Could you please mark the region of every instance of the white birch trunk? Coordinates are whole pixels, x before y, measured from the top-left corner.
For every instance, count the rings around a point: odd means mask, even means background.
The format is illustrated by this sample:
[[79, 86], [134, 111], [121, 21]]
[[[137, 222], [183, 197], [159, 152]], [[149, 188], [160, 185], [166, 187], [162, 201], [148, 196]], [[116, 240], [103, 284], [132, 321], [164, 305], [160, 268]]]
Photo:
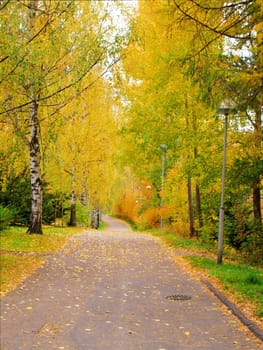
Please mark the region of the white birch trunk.
[[40, 138], [40, 128], [38, 118], [38, 107], [37, 102], [33, 99], [30, 105], [30, 141], [29, 145], [30, 159], [30, 168], [31, 190], [31, 196], [32, 194], [31, 203], [31, 211], [30, 224], [28, 230], [29, 233], [35, 233], [42, 234], [42, 192], [41, 171], [41, 167]]

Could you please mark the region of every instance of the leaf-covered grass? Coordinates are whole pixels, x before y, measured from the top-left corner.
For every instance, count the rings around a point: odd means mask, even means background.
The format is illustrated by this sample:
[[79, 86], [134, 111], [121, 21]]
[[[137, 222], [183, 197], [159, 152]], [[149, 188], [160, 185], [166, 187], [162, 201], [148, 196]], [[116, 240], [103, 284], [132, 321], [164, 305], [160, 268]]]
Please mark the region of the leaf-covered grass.
[[204, 257], [190, 256], [186, 259], [189, 259], [192, 265], [198, 268], [203, 269], [208, 272], [211, 276], [215, 277], [221, 281], [226, 290], [232, 293], [235, 293], [235, 296], [240, 300], [244, 301], [246, 300], [256, 306], [256, 313], [259, 317], [263, 317], [263, 271], [257, 268], [252, 267], [242, 264], [237, 264], [229, 262], [225, 262], [221, 265], [217, 265], [215, 259], [206, 258]]
[[27, 276], [40, 266], [44, 261], [44, 259], [37, 256], [39, 254], [48, 254], [53, 253], [61, 249], [72, 235], [83, 232], [84, 228], [74, 227], [62, 227], [43, 226], [44, 235], [35, 234], [31, 235], [27, 233], [25, 227], [11, 227], [1, 232], [0, 237], [1, 259], [0, 273], [1, 277], [1, 295], [3, 295], [7, 292], [12, 290]]
[[16, 256], [6, 254], [2, 254], [0, 260], [1, 264], [0, 265], [0, 284], [1, 288], [0, 293], [1, 296], [8, 292], [12, 290], [36, 269], [42, 265], [44, 261], [42, 259], [34, 257]]

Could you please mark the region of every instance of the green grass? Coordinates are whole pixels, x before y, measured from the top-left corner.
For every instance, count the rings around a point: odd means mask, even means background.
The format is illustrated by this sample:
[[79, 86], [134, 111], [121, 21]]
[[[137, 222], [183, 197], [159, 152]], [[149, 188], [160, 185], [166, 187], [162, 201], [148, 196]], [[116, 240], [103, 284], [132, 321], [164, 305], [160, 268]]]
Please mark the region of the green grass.
[[200, 251], [211, 251], [213, 250], [210, 245], [206, 245], [202, 243], [196, 239], [192, 239], [184, 237], [177, 236], [173, 233], [168, 233], [163, 231], [157, 230], [150, 230], [149, 232], [153, 235], [161, 238], [168, 244], [175, 247], [189, 249], [196, 249]]
[[225, 262], [221, 265], [217, 265], [216, 260], [204, 257], [190, 256], [185, 258], [191, 262], [191, 264], [195, 267], [206, 270], [211, 276], [215, 277], [221, 281], [226, 290], [230, 292], [235, 294], [238, 299], [244, 301], [248, 300], [250, 302], [256, 307], [256, 313], [259, 317], [263, 317], [263, 272], [261, 269], [248, 266], [249, 265], [230, 263], [232, 262]]
[[0, 244], [1, 250], [12, 251], [30, 252], [43, 253], [51, 253], [56, 251], [62, 247], [67, 241], [70, 235], [84, 231], [83, 229], [76, 227], [66, 227], [62, 228], [60, 227], [44, 226], [43, 230], [45, 234], [33, 234], [31, 235], [27, 233], [25, 227], [11, 227], [1, 232], [0, 240]]

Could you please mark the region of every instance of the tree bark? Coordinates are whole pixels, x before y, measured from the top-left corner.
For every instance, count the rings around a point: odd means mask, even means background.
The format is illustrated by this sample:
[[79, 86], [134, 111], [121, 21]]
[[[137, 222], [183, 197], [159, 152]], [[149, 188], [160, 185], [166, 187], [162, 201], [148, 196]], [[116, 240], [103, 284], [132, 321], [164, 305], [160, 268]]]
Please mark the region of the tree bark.
[[[253, 208], [254, 218], [257, 226], [262, 227], [262, 222], [261, 203], [261, 192], [260, 190], [261, 186], [261, 182], [260, 175], [256, 175], [253, 182]], [[261, 122], [262, 124], [261, 115], [261, 108], [259, 108], [256, 114], [255, 127], [255, 139], [256, 147], [260, 149], [261, 149], [262, 135]], [[260, 161], [260, 150], [255, 160]]]
[[[198, 184], [196, 184], [196, 205], [198, 220], [199, 224], [199, 228], [200, 230], [203, 226], [202, 208], [201, 207], [201, 199], [200, 188]], [[198, 155], [197, 148], [196, 146], [194, 149], [194, 158], [196, 159]], [[194, 130], [196, 130], [195, 120], [194, 123]]]
[[194, 219], [194, 215], [192, 199], [192, 183], [191, 178], [192, 177], [188, 176], [187, 183], [188, 201], [188, 207], [189, 217], [190, 233], [190, 237], [194, 237], [195, 235]]
[[76, 198], [75, 193], [72, 189], [71, 196], [71, 204], [70, 219], [69, 226], [75, 226], [77, 225], [76, 214]]
[[31, 201], [31, 211], [30, 222], [28, 230], [29, 234], [30, 233], [42, 234], [42, 189], [41, 172], [41, 168], [40, 163], [41, 163], [40, 140], [40, 130], [38, 116], [38, 106], [35, 100], [32, 99], [30, 107], [30, 140], [29, 144], [30, 162], [30, 169], [31, 191], [32, 196]]
[[200, 188], [198, 184], [196, 184], [196, 204], [198, 220], [199, 224], [199, 226], [200, 230], [203, 226], [203, 219], [202, 214], [201, 201]]

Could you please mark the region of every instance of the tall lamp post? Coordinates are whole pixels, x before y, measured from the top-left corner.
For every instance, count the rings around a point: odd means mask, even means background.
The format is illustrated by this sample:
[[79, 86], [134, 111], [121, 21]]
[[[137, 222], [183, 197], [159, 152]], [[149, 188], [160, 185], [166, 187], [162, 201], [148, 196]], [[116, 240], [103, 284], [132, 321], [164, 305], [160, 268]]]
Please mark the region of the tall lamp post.
[[[162, 168], [161, 181], [161, 185], [162, 195], [163, 197], [164, 186], [165, 167], [165, 154], [168, 148], [166, 144], [161, 144], [160, 147], [162, 151]], [[163, 226], [163, 221], [162, 214], [161, 212], [160, 219], [160, 227], [162, 230]], [[162, 210], [163, 204], [163, 198], [162, 196], [161, 199], [160, 207]]]
[[219, 222], [218, 243], [218, 247], [217, 264], [222, 264], [223, 250], [224, 225], [224, 206], [225, 188], [225, 184], [226, 162], [227, 140], [228, 117], [230, 110], [233, 109], [233, 102], [231, 101], [225, 101], [227, 102], [222, 102], [218, 110], [218, 114], [223, 114], [225, 118], [224, 119], [224, 137], [223, 150], [222, 169], [221, 196], [221, 200], [219, 214]]

